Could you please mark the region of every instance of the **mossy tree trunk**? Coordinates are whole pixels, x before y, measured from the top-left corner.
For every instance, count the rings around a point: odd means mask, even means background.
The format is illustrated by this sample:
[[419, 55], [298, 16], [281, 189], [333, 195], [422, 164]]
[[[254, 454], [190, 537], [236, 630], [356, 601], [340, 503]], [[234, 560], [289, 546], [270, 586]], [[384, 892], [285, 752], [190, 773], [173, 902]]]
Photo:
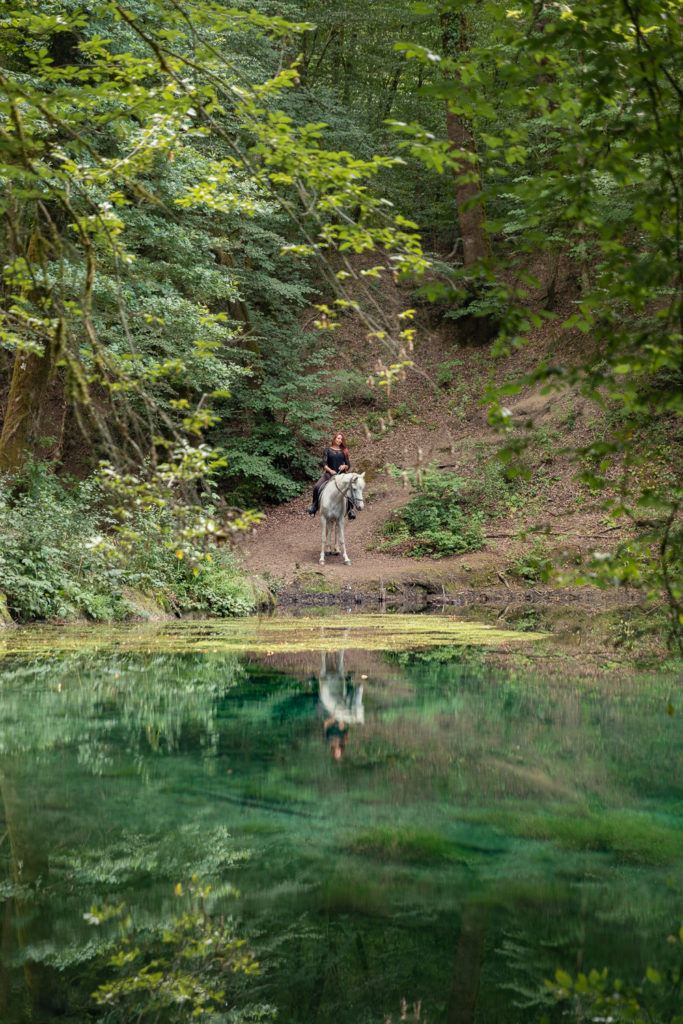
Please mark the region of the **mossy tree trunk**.
[[[61, 382], [55, 381], [55, 387], [50, 386], [54, 368], [51, 355], [47, 350], [41, 355], [20, 351], [16, 353], [4, 420], [0, 437], [0, 471], [14, 473], [21, 469], [29, 457], [53, 457], [59, 454], [63, 438], [66, 408]], [[48, 403], [48, 393], [57, 390], [62, 393], [53, 397]], [[56, 416], [47, 414], [54, 411], [55, 403], [59, 408]], [[46, 435], [51, 439], [46, 444]]]
[[[0, 472], [17, 473], [30, 457], [51, 458], [59, 455], [63, 438], [66, 407], [63, 384], [60, 378], [55, 378], [56, 362], [63, 343], [64, 323], [61, 319], [54, 335], [45, 341], [42, 352], [30, 351], [20, 348], [16, 351], [5, 411], [0, 428]], [[41, 269], [45, 277], [46, 243], [39, 228], [34, 226], [29, 240], [22, 240], [17, 209], [10, 192], [10, 214], [7, 219], [7, 250], [4, 258], [11, 263], [18, 256], [22, 257], [28, 266], [34, 268], [31, 272], [32, 285], [22, 288], [23, 296], [30, 304], [37, 317], [53, 314], [47, 302], [46, 290], [39, 278]], [[56, 401], [59, 411], [56, 417], [51, 415]], [[50, 435], [51, 441], [45, 444], [44, 434]]]

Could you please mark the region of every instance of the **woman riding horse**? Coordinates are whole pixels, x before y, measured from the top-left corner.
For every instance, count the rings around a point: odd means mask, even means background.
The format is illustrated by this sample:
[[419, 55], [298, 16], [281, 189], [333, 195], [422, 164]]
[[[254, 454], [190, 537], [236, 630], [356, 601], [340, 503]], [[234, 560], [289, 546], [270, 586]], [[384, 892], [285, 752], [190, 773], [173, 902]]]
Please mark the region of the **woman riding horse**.
[[[313, 501], [307, 510], [310, 515], [314, 515], [318, 511], [320, 491], [325, 483], [337, 474], [348, 471], [350, 467], [350, 457], [343, 432], [335, 432], [330, 444], [326, 449], [323, 455], [322, 462], [323, 474], [315, 484], [313, 490]], [[355, 519], [356, 515], [351, 502], [347, 501], [348, 519]]]

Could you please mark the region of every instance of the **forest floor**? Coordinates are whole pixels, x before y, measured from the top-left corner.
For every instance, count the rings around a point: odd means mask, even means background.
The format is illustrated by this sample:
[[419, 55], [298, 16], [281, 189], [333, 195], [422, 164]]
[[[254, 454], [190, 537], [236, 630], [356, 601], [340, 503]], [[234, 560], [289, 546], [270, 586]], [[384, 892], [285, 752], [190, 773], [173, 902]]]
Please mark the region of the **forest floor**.
[[[265, 577], [279, 593], [279, 605], [318, 605], [418, 607], [431, 604], [463, 607], [487, 605], [505, 617], [509, 609], [550, 606], [587, 612], [629, 607], [640, 599], [625, 587], [605, 592], [591, 586], [557, 586], [541, 583], [534, 567], [540, 557], [549, 558], [568, 575], [585, 564], [593, 550], [609, 551], [629, 536], [629, 522], [609, 520], [603, 507], [604, 495], [595, 495], [577, 479], [580, 468], [561, 450], [569, 443], [580, 446], [610, 433], [610, 413], [571, 390], [546, 394], [528, 386], [510, 397], [509, 407], [516, 430], [531, 436], [526, 461], [531, 476], [508, 487], [496, 456], [502, 438], [490, 426], [482, 395], [488, 382], [506, 383], [526, 373], [542, 359], [562, 358], [564, 364], [583, 361], [590, 350], [590, 339], [561, 330], [560, 323], [572, 310], [573, 285], [560, 274], [554, 308], [557, 318], [533, 333], [527, 345], [493, 361], [489, 346], [472, 337], [480, 325], [463, 326], [430, 306], [417, 309], [414, 367], [388, 397], [367, 386], [366, 379], [386, 355], [379, 342], [367, 340], [365, 328], [349, 315], [335, 333], [335, 347], [349, 376], [337, 422], [328, 426], [345, 431], [354, 471], [366, 471], [365, 509], [345, 529], [351, 566], [344, 566], [340, 556], [328, 556], [324, 566], [318, 565], [321, 538], [320, 521], [307, 516], [310, 488], [289, 503], [268, 510], [261, 524], [241, 544], [247, 570]], [[387, 549], [382, 525], [413, 496], [390, 466], [409, 471], [432, 464], [454, 473], [466, 482], [480, 482], [481, 509], [486, 515], [484, 548], [450, 558], [407, 557], [400, 547]], [[411, 295], [382, 278], [381, 303], [394, 312], [411, 305]]]

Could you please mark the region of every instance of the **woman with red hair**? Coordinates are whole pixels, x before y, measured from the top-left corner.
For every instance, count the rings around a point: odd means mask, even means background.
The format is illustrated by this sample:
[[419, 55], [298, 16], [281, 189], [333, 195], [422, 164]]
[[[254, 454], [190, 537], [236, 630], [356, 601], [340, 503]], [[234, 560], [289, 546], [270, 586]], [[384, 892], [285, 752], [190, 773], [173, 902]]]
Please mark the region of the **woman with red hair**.
[[[340, 473], [347, 472], [350, 467], [350, 457], [344, 434], [338, 431], [334, 434], [330, 443], [323, 454], [322, 461], [323, 474], [315, 484], [313, 490], [313, 501], [307, 510], [310, 515], [314, 515], [318, 510], [320, 492], [324, 484], [334, 476]], [[355, 519], [355, 512], [349, 501], [348, 515], [350, 519]]]

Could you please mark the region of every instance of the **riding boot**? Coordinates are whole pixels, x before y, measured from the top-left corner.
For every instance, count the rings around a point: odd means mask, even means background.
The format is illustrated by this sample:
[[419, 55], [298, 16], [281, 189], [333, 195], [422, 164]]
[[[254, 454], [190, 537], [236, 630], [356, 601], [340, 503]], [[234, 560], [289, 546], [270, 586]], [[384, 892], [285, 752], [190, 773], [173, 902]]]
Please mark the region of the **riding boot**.
[[350, 520], [356, 518], [356, 514], [352, 504], [351, 500], [347, 498], [347, 513]]

